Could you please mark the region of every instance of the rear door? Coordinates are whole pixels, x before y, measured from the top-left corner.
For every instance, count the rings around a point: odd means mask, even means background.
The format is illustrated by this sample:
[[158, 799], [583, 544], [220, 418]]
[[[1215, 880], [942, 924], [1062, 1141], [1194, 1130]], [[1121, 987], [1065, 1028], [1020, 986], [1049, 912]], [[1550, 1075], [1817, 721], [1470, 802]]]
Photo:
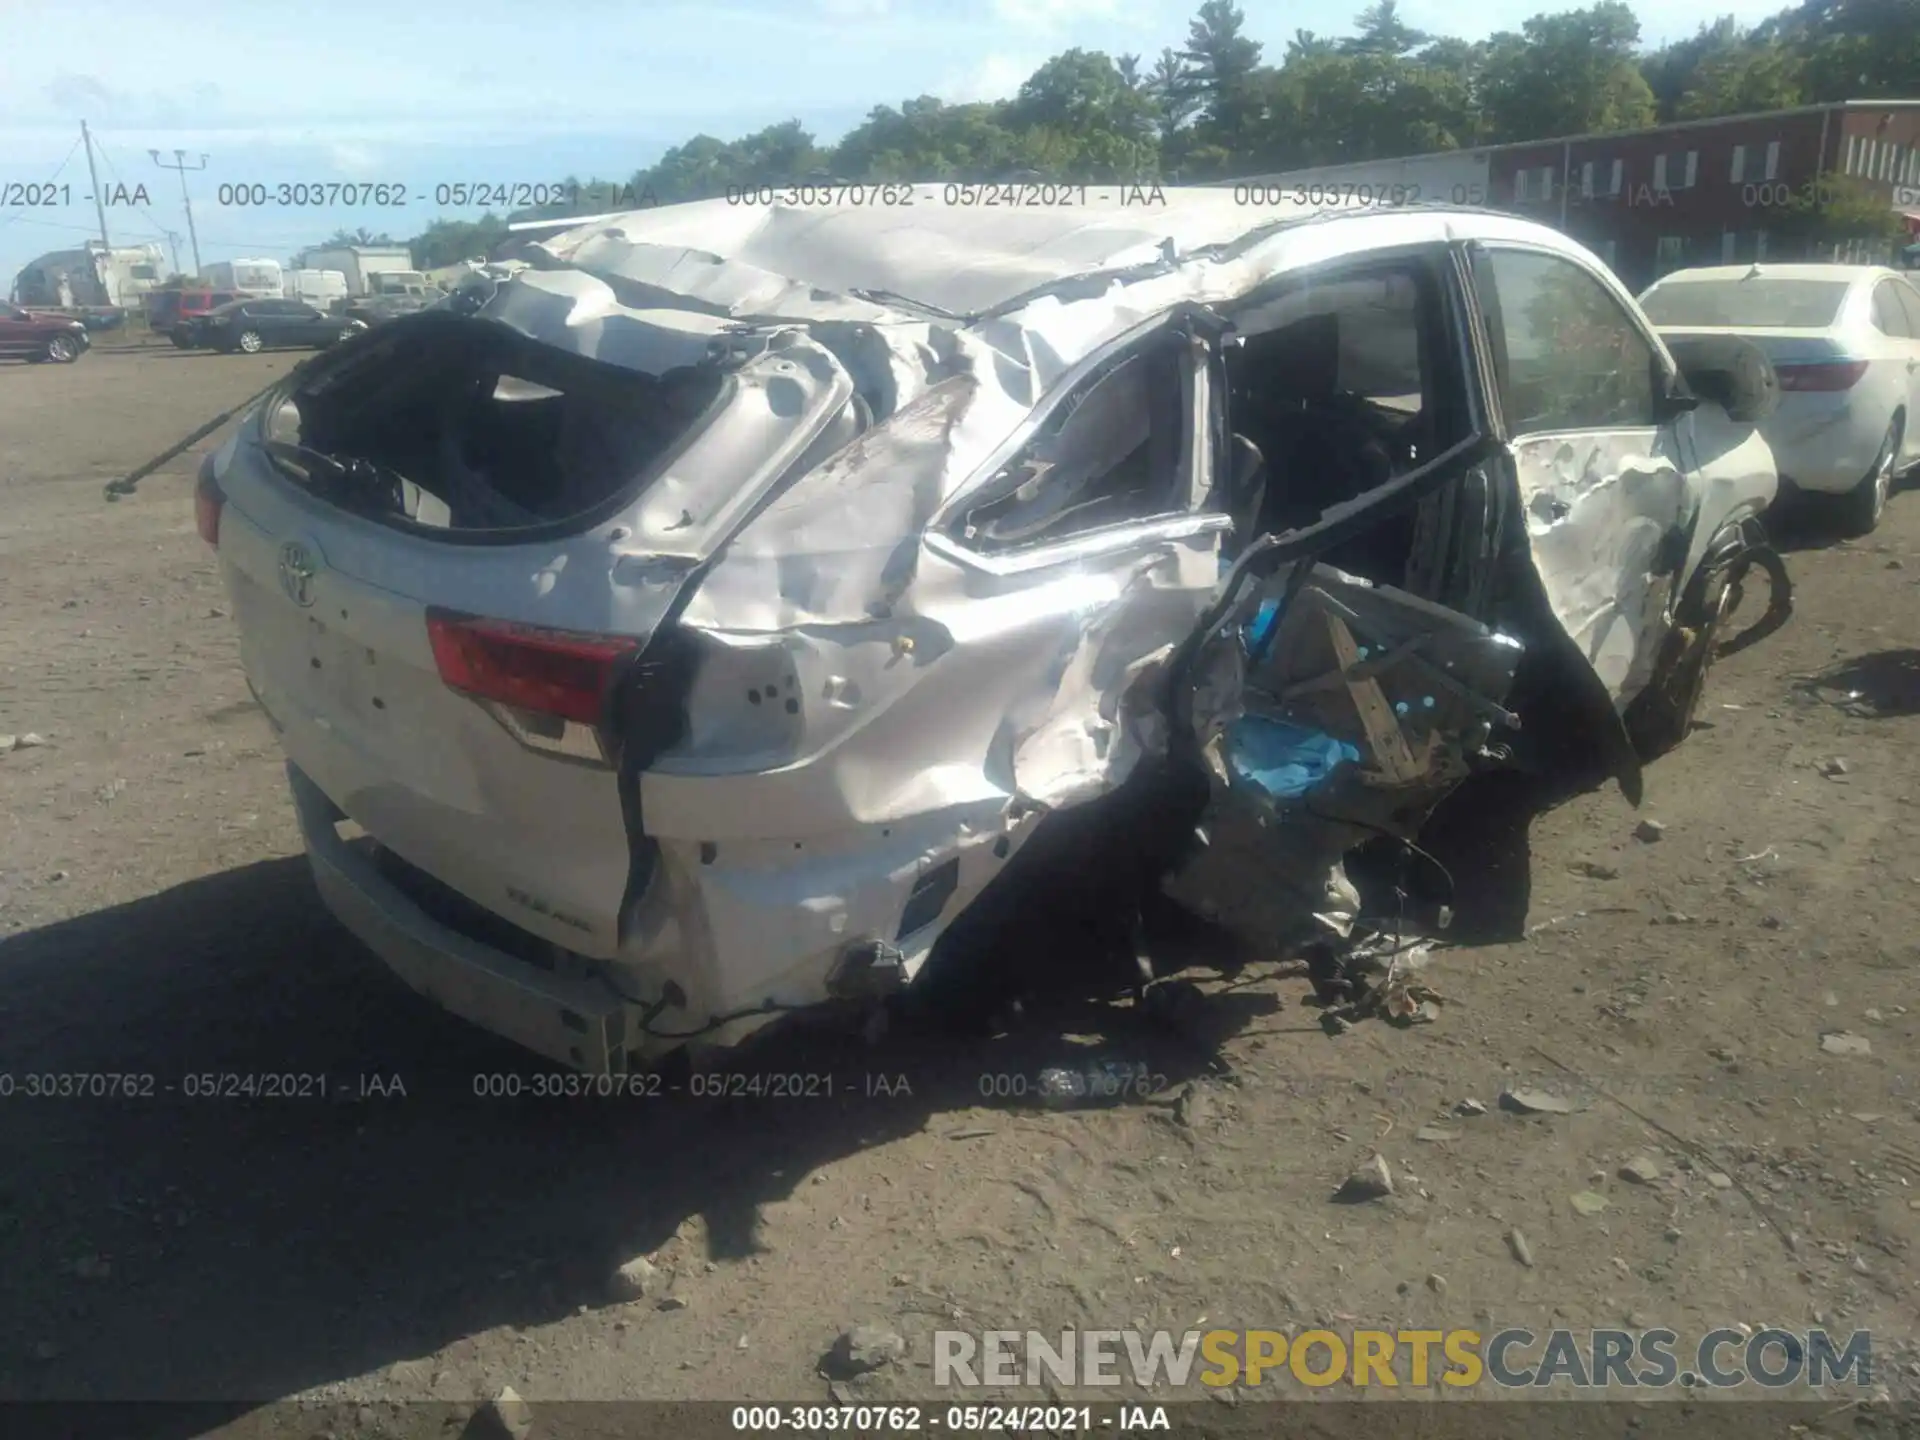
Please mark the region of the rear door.
[[335, 334], [335, 327], [327, 326], [318, 310], [296, 299], [274, 302], [285, 311], [288, 342], [308, 346], [321, 346]]
[[1920, 391], [1920, 295], [1905, 280], [1891, 277], [1878, 282], [1873, 293], [1873, 321], [1875, 328], [1890, 340], [1899, 352], [1894, 361], [1904, 380], [1904, 400], [1907, 422], [1903, 430], [1898, 465], [1903, 468], [1920, 455]]
[[1664, 631], [1667, 604], [1687, 549], [1683, 542], [1698, 505], [1695, 487], [1672, 415], [1664, 403], [1668, 369], [1664, 353], [1616, 283], [1583, 261], [1553, 249], [1503, 242], [1473, 246], [1473, 283], [1485, 319], [1495, 386], [1529, 549], [1555, 616], [1617, 707], [1623, 707], [1649, 680]]

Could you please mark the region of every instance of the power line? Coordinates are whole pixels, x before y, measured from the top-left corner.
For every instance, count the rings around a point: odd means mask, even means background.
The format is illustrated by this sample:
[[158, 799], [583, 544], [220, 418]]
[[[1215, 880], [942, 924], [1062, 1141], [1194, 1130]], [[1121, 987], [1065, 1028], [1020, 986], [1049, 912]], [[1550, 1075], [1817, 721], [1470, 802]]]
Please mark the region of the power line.
[[161, 168], [175, 169], [179, 174], [184, 207], [197, 275], [202, 269], [199, 247], [185, 175], [190, 171], [203, 170], [207, 167], [208, 155], [201, 154], [197, 165], [187, 164], [185, 151], [180, 149], [174, 150], [175, 164], [169, 165], [160, 159], [160, 152], [156, 148], [148, 151], [154, 163]]
[[[75, 154], [79, 149], [82, 142], [77, 138], [46, 184], [51, 185], [58, 181]], [[11, 224], [22, 222], [23, 216], [16, 214], [0, 220], [0, 230]]]

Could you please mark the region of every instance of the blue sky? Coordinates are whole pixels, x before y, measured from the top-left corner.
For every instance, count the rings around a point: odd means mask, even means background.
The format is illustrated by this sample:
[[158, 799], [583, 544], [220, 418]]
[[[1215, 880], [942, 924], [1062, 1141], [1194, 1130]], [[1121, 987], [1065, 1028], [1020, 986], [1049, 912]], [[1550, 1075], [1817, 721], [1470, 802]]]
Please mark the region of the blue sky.
[[[874, 106], [929, 92], [954, 101], [1006, 97], [1047, 56], [1074, 45], [1151, 57], [1182, 40], [1198, 0], [563, 0], [547, 7], [497, 0], [336, 0], [320, 9], [204, 0], [185, 10], [89, 0], [15, 0], [0, 6], [8, 37], [0, 50], [0, 202], [9, 183], [70, 182], [68, 204], [0, 208], [0, 292], [28, 259], [98, 234], [78, 126], [84, 117], [96, 133], [103, 187], [145, 185], [149, 203], [107, 213], [115, 244], [179, 234], [182, 265], [192, 268], [178, 176], [155, 166], [149, 149], [208, 156], [206, 169], [189, 175], [202, 261], [288, 254], [346, 224], [410, 236], [449, 209], [430, 203], [437, 182], [533, 183], [573, 174], [623, 178], [701, 130], [727, 139], [793, 117], [831, 141]], [[218, 204], [221, 183], [401, 181], [415, 198], [400, 209], [237, 208]], [[1284, 8], [1243, 0], [1249, 31], [1277, 59], [1295, 27], [1343, 35], [1365, 0], [1303, 0]], [[1486, 0], [1465, 10], [1444, 0], [1402, 0], [1410, 24], [1475, 39], [1550, 7], [1539, 0]], [[1751, 22], [1781, 8], [1782, 0], [1673, 0], [1638, 7], [1648, 43], [1679, 37], [1722, 12]]]

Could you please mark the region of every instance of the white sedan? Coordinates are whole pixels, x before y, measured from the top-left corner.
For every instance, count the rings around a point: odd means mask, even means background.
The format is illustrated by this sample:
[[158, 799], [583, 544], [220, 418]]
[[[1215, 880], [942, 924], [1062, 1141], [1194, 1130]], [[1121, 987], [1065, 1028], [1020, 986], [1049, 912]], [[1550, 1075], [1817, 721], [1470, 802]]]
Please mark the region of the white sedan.
[[1754, 343], [1773, 361], [1781, 391], [1777, 407], [1761, 428], [1776, 457], [1783, 485], [1833, 498], [1848, 532], [1862, 535], [1877, 527], [1898, 476], [1920, 460], [1920, 340], [1920, 292], [1907, 277], [1885, 268], [1828, 264], [1753, 265], [1682, 270], [1666, 276], [1640, 297], [1643, 310], [1669, 343], [1715, 336], [1735, 336]]

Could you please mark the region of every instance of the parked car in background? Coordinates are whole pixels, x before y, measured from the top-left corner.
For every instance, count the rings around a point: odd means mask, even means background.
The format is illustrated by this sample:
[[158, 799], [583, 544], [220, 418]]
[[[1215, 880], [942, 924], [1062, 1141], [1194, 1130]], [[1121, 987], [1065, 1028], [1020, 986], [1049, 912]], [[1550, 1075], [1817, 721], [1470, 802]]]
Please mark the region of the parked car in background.
[[1347, 936], [1360, 902], [1341, 869], [1346, 851], [1384, 835], [1410, 841], [1438, 801], [1473, 772], [1590, 751], [1637, 801], [1641, 760], [1683, 737], [1749, 566], [1785, 581], [1757, 519], [1775, 491], [1774, 463], [1733, 388], [1689, 381], [1601, 260], [1543, 224], [1464, 208], [1247, 210], [1223, 190], [1170, 190], [1154, 208], [916, 211], [925, 243], [905, 247], [889, 214], [861, 206], [674, 205], [556, 229], [542, 266], [493, 283], [477, 304], [398, 318], [290, 375], [201, 467], [195, 502], [200, 534], [216, 547], [251, 688], [278, 731], [308, 855], [326, 904], [409, 983], [452, 1011], [567, 1065], [599, 1074], [649, 1066], [684, 1045], [729, 1045], [783, 1013], [834, 1004], [860, 1014], [934, 975], [986, 965], [1032, 916], [1114, 939], [1113, 961], [1140, 983], [1132, 922], [1087, 891], [1112, 882], [1138, 907], [1161, 890], [1270, 944]]
[[202, 346], [226, 352], [256, 353], [269, 348], [324, 348], [365, 330], [365, 324], [351, 318], [326, 314], [305, 302], [283, 299], [246, 299], [226, 304], [194, 322], [188, 334], [189, 348]]
[[180, 348], [189, 348], [188, 337], [192, 323], [219, 307], [241, 298], [238, 292], [229, 290], [172, 288], [153, 291], [147, 301], [148, 326], [155, 335], [168, 335]]
[[1828, 498], [1850, 534], [1867, 534], [1878, 525], [1899, 476], [1920, 461], [1920, 292], [1901, 272], [1878, 267], [1823, 264], [1756, 265], [1682, 270], [1666, 276], [1640, 296], [1642, 307], [1670, 344], [1715, 337], [1741, 337], [1765, 352], [1778, 376], [1780, 399], [1762, 429], [1776, 456], [1783, 485]]
[[9, 303], [0, 302], [0, 356], [58, 363], [71, 363], [90, 348], [92, 343], [86, 327], [81, 321], [64, 316], [36, 314]]

